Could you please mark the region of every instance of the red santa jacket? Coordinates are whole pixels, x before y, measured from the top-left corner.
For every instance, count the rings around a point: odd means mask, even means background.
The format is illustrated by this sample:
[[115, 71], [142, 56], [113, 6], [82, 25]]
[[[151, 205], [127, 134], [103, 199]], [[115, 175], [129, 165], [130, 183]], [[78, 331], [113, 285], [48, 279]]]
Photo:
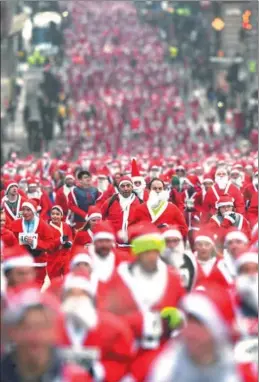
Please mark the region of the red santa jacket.
[[256, 223], [258, 219], [258, 189], [252, 183], [245, 188], [244, 192], [244, 196], [246, 208], [246, 217], [250, 223], [252, 228]]
[[72, 253], [77, 246], [89, 246], [92, 242], [93, 234], [91, 230], [89, 229], [86, 230], [78, 231], [75, 236], [74, 241], [73, 239]]
[[182, 213], [183, 213], [184, 209], [184, 203], [183, 201], [181, 192], [178, 191], [174, 188], [172, 188], [169, 198], [170, 202], [171, 202], [177, 206]]
[[62, 237], [63, 235], [68, 237], [69, 238], [65, 241], [68, 241], [72, 243], [73, 238], [72, 231], [70, 226], [64, 222], [61, 222], [60, 228], [51, 222], [50, 221], [49, 225], [52, 231], [53, 237], [52, 245], [49, 249], [48, 263], [54, 261], [58, 258], [61, 259], [68, 256], [70, 261], [70, 250], [62, 247], [62, 242], [61, 244]]
[[223, 259], [219, 257], [214, 257], [209, 260], [207, 264], [208, 270], [206, 274], [200, 262], [197, 259], [196, 266], [196, 272], [194, 284], [194, 288], [201, 287], [205, 284], [212, 283], [220, 284], [225, 287], [230, 287], [232, 284], [232, 278]]
[[[48, 224], [42, 219], [35, 216], [35, 223], [33, 232], [27, 235], [35, 234], [34, 244], [32, 248], [27, 245], [29, 251], [33, 256], [35, 262], [43, 266], [47, 265], [47, 256], [46, 252], [53, 247], [53, 240], [54, 240], [52, 231]], [[19, 240], [19, 233], [26, 233], [26, 230], [23, 217], [12, 222], [12, 230], [18, 240]]]
[[[102, 367], [104, 376], [103, 380], [107, 382], [114, 382], [119, 381], [127, 372], [130, 363], [134, 355], [133, 348], [133, 335], [126, 322], [107, 312], [98, 312], [98, 322], [96, 327], [88, 331], [86, 330], [81, 340], [81, 345], [86, 351], [87, 348], [96, 350], [100, 354], [99, 363]], [[68, 330], [68, 324], [63, 321], [60, 326], [59, 341], [58, 345], [62, 349], [76, 345], [76, 337], [71, 330]]]
[[8, 200], [6, 196], [3, 197], [2, 202], [2, 207], [4, 208], [6, 215], [7, 220], [9, 225], [11, 224], [11, 222], [21, 217], [22, 208], [22, 204], [27, 200], [24, 198], [19, 194], [18, 196], [17, 205], [16, 211], [12, 211], [7, 203]]
[[245, 219], [243, 215], [236, 213], [235, 212], [236, 220], [232, 220], [231, 217], [227, 216], [224, 218], [218, 215], [214, 215], [210, 218], [209, 223], [205, 226], [209, 229], [208, 230], [212, 232], [217, 236], [217, 242], [223, 246], [225, 238], [225, 237], [227, 233], [231, 227], [235, 227], [239, 230], [245, 233], [249, 240], [251, 239], [251, 230], [250, 225], [246, 218]]
[[162, 208], [159, 215], [153, 216], [152, 210], [149, 208], [147, 203], [142, 204], [138, 206], [135, 210], [134, 216], [133, 216], [131, 224], [137, 223], [141, 221], [149, 221], [153, 223], [157, 226], [163, 224], [174, 225], [178, 226], [183, 236], [186, 237], [188, 230], [184, 217], [180, 210], [173, 204], [167, 201], [163, 209]]
[[[101, 208], [103, 219], [104, 220], [108, 220], [112, 225], [116, 233], [123, 229], [123, 219], [124, 213], [122, 209], [118, 198], [116, 198], [110, 205], [111, 201], [111, 198], [105, 201]], [[136, 207], [140, 205], [140, 200], [135, 196], [134, 200], [133, 201], [130, 206], [127, 222], [129, 226], [130, 225], [132, 221]], [[114, 196], [111, 197], [114, 198]]]
[[219, 199], [219, 197], [225, 194], [227, 194], [233, 197], [234, 201], [235, 211], [243, 215], [245, 211], [245, 207], [244, 200], [243, 196], [238, 188], [230, 182], [229, 182], [225, 189], [226, 190], [223, 190], [219, 189], [218, 185], [216, 184], [209, 188], [205, 196], [203, 206], [203, 213], [201, 219], [201, 223], [205, 223], [208, 222], [209, 218], [216, 212], [216, 203]]
[[2, 242], [4, 247], [10, 247], [18, 244], [17, 238], [16, 237], [12, 231], [5, 227], [1, 227], [0, 234], [0, 239]]
[[68, 212], [68, 198], [69, 192], [73, 189], [68, 187], [64, 185], [58, 189], [56, 193], [56, 204], [61, 206], [63, 210], [65, 218], [67, 216]]

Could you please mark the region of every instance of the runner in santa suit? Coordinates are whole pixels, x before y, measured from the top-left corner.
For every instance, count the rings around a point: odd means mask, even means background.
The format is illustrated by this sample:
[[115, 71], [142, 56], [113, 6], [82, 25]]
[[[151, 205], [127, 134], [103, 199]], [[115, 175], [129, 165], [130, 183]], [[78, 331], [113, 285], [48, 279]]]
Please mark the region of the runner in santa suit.
[[192, 289], [195, 278], [196, 270], [197, 266], [196, 264], [196, 260], [191, 252], [185, 249], [184, 241], [182, 235], [180, 231], [177, 227], [172, 226], [168, 226], [162, 229], [162, 236], [165, 240], [166, 247], [164, 251], [162, 252], [161, 257], [167, 264], [173, 266], [178, 270], [185, 288], [188, 292]]
[[131, 257], [124, 252], [119, 250], [115, 248], [115, 238], [114, 231], [112, 227], [108, 222], [102, 221], [96, 224], [93, 228], [93, 242], [88, 248], [88, 252], [90, 257], [92, 261], [92, 268], [96, 275], [99, 281], [98, 288], [98, 294], [100, 298], [106, 289], [106, 287], [116, 270], [120, 263], [122, 262], [131, 260]]
[[50, 154], [48, 153], [44, 153], [42, 159], [41, 159], [38, 161], [37, 166], [35, 170], [35, 175], [39, 175], [41, 179], [48, 179], [53, 176], [54, 173], [57, 167], [57, 163], [52, 159], [50, 158]]
[[[145, 375], [151, 361], [161, 350], [165, 342], [173, 329], [180, 322], [178, 310], [175, 309], [179, 301], [185, 292], [180, 280], [179, 274], [159, 259], [159, 256], [164, 249], [164, 241], [158, 229], [152, 224], [144, 221], [129, 228], [129, 236], [132, 247], [132, 252], [136, 256], [136, 260], [132, 263], [128, 262], [124, 262], [119, 265], [115, 273], [107, 285], [105, 292], [101, 300], [97, 299], [102, 310], [111, 312], [126, 319], [133, 331], [135, 337], [138, 341], [138, 352], [136, 357], [130, 368], [130, 374], [134, 377], [136, 381], [142, 381]], [[164, 318], [167, 325], [163, 326]]]
[[150, 189], [149, 200], [136, 208], [134, 215], [132, 219], [132, 224], [145, 221], [151, 222], [158, 226], [162, 224], [174, 225], [179, 227], [184, 238], [186, 238], [188, 230], [184, 217], [180, 210], [172, 203], [167, 201], [169, 196], [168, 192], [164, 189], [164, 183], [159, 179], [154, 178], [150, 184]]
[[2, 246], [1, 250], [3, 250], [3, 247], [9, 247], [18, 244], [17, 238], [16, 238], [14, 234], [11, 230], [7, 228], [6, 219], [6, 214], [4, 209], [2, 207], [0, 210], [0, 237]]
[[255, 225], [258, 219], [258, 172], [257, 170], [254, 174], [252, 184], [249, 184], [244, 190], [244, 196], [246, 209], [246, 213], [245, 215], [251, 226], [252, 227]]
[[149, 193], [147, 189], [146, 188], [146, 183], [144, 177], [141, 176], [139, 170], [137, 163], [135, 158], [133, 158], [131, 164], [131, 177], [133, 184], [133, 190], [143, 202], [146, 202], [148, 199]]
[[176, 205], [183, 214], [184, 210], [184, 204], [182, 199], [182, 195], [180, 191], [179, 192], [180, 185], [180, 181], [178, 177], [179, 176], [173, 176], [171, 182], [171, 190], [170, 192], [169, 201]]
[[113, 227], [114, 231], [117, 233], [121, 230], [126, 239], [128, 226], [131, 222], [134, 212], [135, 208], [140, 205], [142, 201], [139, 198], [133, 191], [133, 184], [131, 178], [127, 176], [125, 176], [120, 179], [119, 186], [119, 193], [114, 195], [103, 204], [101, 208], [103, 219], [109, 221]]
[[216, 211], [216, 204], [221, 196], [228, 194], [234, 199], [235, 210], [237, 213], [244, 214], [245, 210], [244, 200], [243, 196], [238, 188], [229, 181], [229, 177], [226, 169], [221, 167], [216, 170], [215, 177], [215, 184], [210, 188], [208, 190], [205, 197], [203, 207], [203, 213], [201, 219], [201, 223], [206, 223], [209, 219]]
[[[58, 301], [52, 296], [40, 293], [38, 289], [28, 284], [28, 287], [18, 289], [18, 291], [10, 291], [7, 296], [8, 302], [4, 310], [5, 321], [2, 324], [5, 332], [8, 333], [9, 339], [16, 346], [12, 346], [11, 350], [1, 354], [1, 370], [4, 374], [0, 377], [3, 382], [32, 380], [33, 381], [41, 381], [86, 382], [92, 382], [90, 376], [81, 367], [63, 360], [57, 347], [58, 317], [61, 313], [59, 307]], [[36, 348], [42, 350], [39, 352], [34, 350]]]
[[63, 211], [61, 207], [56, 205], [51, 208], [51, 219], [49, 223], [53, 234], [53, 240], [52, 247], [49, 249], [48, 254], [47, 269], [48, 275], [51, 281], [54, 277], [64, 276], [69, 270], [69, 263], [71, 258], [72, 236], [72, 231], [69, 225], [62, 221], [63, 217]]
[[7, 227], [11, 225], [12, 221], [13, 221], [21, 217], [22, 205], [26, 200], [26, 199], [19, 194], [19, 190], [18, 185], [16, 182], [11, 181], [6, 185], [5, 195], [2, 199], [1, 203], [3, 208], [4, 208], [6, 215], [6, 219]]
[[209, 230], [203, 228], [196, 234], [195, 241], [195, 250], [194, 254], [196, 258], [196, 264], [197, 264], [194, 284], [194, 288], [201, 287], [206, 283], [211, 282], [220, 284], [225, 287], [229, 287], [232, 283], [232, 278], [227, 267], [224, 260], [216, 251], [214, 238], [213, 233]]
[[17, 238], [20, 245], [24, 245], [32, 255], [37, 265], [37, 275], [36, 280], [39, 285], [42, 286], [46, 275], [47, 257], [47, 251], [52, 247], [53, 243], [53, 234], [51, 229], [47, 223], [42, 219], [37, 216], [36, 205], [34, 201], [23, 202], [22, 209], [23, 217], [12, 222], [12, 230]]
[[67, 174], [66, 175], [64, 181], [64, 185], [59, 188], [56, 193], [56, 204], [61, 206], [64, 212], [65, 219], [68, 213], [68, 196], [71, 190], [74, 185], [75, 179], [73, 175], [69, 173]]
[[[59, 335], [59, 347], [63, 350], [70, 350], [73, 357], [73, 346], [88, 353], [88, 370], [95, 381], [115, 382], [119, 381], [126, 373], [133, 356], [133, 335], [126, 322], [107, 312], [101, 312], [96, 309], [94, 301], [96, 292], [96, 285], [94, 280], [86, 273], [71, 273], [66, 276], [63, 284], [62, 309], [64, 313], [64, 319], [60, 326]], [[97, 352], [97, 354], [91, 354], [91, 350]]]
[[200, 216], [201, 209], [202, 203], [200, 191], [200, 186], [199, 179], [197, 175], [190, 175], [185, 178], [183, 185], [182, 197], [184, 204], [184, 214], [185, 218], [188, 228], [188, 237], [191, 249], [193, 250], [194, 244], [194, 238], [195, 232], [199, 230]]
[[98, 207], [94, 206], [90, 206], [88, 212], [88, 216], [87, 220], [85, 224], [82, 228], [78, 230], [73, 241], [72, 251], [73, 253], [74, 248], [78, 246], [89, 246], [92, 242], [93, 238], [93, 234], [92, 230], [95, 224], [101, 221], [102, 220], [102, 216], [101, 211]]
[[241, 253], [246, 251], [248, 249], [249, 243], [248, 237], [246, 236], [244, 232], [240, 231], [235, 228], [231, 228], [225, 237], [224, 246], [223, 256], [226, 264], [228, 268], [229, 272], [234, 280], [235, 279], [237, 274], [236, 271], [236, 266], [235, 261], [236, 263], [237, 258]]
[[40, 188], [37, 184], [36, 180], [33, 176], [27, 179], [28, 190], [27, 188], [27, 196], [30, 201], [33, 200], [37, 203], [37, 211], [38, 211], [41, 218], [45, 220], [48, 220], [49, 216], [49, 212], [51, 208], [51, 203], [46, 192], [40, 189]]
[[92, 178], [91, 174], [87, 170], [83, 170], [78, 173], [77, 177], [79, 182], [78, 186], [73, 187], [71, 191], [68, 196], [68, 202], [69, 212], [67, 218], [67, 222], [73, 227], [77, 229], [81, 228], [85, 223], [88, 218], [88, 210], [90, 206], [95, 205], [98, 199], [101, 198], [101, 194], [96, 187], [91, 186]]
[[225, 237], [229, 229], [235, 228], [245, 233], [249, 240], [251, 239], [251, 229], [248, 221], [244, 217], [243, 215], [238, 213], [234, 212], [234, 201], [232, 197], [228, 195], [221, 196], [216, 204], [217, 214], [213, 215], [210, 219], [207, 225], [208, 230], [211, 230], [217, 237], [217, 242], [219, 246], [223, 247]]
[[108, 199], [112, 197], [115, 193], [119, 193], [119, 189], [118, 187], [120, 180], [121, 179], [123, 175], [120, 173], [115, 173], [113, 179], [113, 183], [109, 184], [108, 188], [107, 189], [103, 194], [102, 196], [98, 201], [98, 205], [100, 206]]
[[150, 370], [144, 381], [147, 382], [166, 382], [170, 381], [185, 382], [226, 382], [230, 381], [243, 382], [256, 382], [257, 371], [252, 372], [252, 368], [245, 367], [236, 363], [233, 351], [233, 341], [232, 336], [236, 318], [236, 306], [233, 304], [231, 295], [225, 288], [213, 284], [206, 288], [206, 293], [195, 291], [188, 295], [184, 298], [181, 305], [186, 315], [186, 325], [179, 339], [172, 339], [151, 365]]

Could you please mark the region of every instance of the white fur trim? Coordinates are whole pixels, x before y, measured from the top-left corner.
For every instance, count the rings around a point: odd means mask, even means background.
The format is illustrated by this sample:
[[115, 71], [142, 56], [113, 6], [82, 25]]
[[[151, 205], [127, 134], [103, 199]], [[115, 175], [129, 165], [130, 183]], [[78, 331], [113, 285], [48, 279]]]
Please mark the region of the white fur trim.
[[22, 207], [26, 207], [32, 210], [32, 211], [35, 215], [37, 212], [33, 204], [27, 201], [25, 202], [23, 202]]
[[223, 216], [225, 217], [223, 218], [229, 220], [233, 225], [235, 222], [235, 218], [234, 220], [231, 216], [227, 215], [228, 216]]
[[83, 290], [91, 295], [94, 295], [94, 289], [92, 284], [91, 281], [90, 281], [85, 278], [81, 276], [68, 276], [65, 280], [63, 287], [64, 291], [67, 291], [74, 288], [78, 288]]
[[215, 245], [215, 244], [211, 238], [207, 236], [201, 235], [199, 237], [198, 235], [195, 239], [195, 242], [199, 241], [203, 241], [208, 242], [213, 245]]
[[86, 219], [87, 222], [92, 219], [94, 218], [98, 218], [102, 219], [102, 214], [100, 213], [92, 213], [92, 214], [87, 216]]
[[236, 266], [238, 270], [241, 266], [242, 266], [247, 263], [253, 263], [258, 264], [258, 255], [255, 253], [251, 252], [247, 252], [240, 256], [240, 257], [236, 262]]
[[17, 183], [15, 182], [13, 182], [9, 184], [6, 189], [5, 194], [8, 194], [9, 190], [13, 187], [17, 187], [18, 188], [19, 187]]
[[92, 260], [90, 256], [86, 254], [82, 253], [80, 253], [73, 257], [70, 263], [70, 270], [73, 270], [74, 267], [80, 263], [86, 263], [92, 266]]
[[6, 260], [3, 261], [3, 270], [6, 270], [18, 267], [31, 267], [35, 266], [33, 257], [29, 255], [23, 255], [25, 256], [20, 256], [14, 257], [10, 259]]
[[225, 243], [227, 243], [232, 240], [236, 240], [235, 239], [243, 241], [244, 243], [248, 243], [248, 239], [246, 235], [241, 231], [232, 231], [234, 232], [230, 232], [226, 235], [225, 239]]
[[115, 236], [111, 233], [107, 232], [103, 231], [105, 232], [99, 232], [93, 236], [93, 241], [100, 240], [100, 239], [113, 240], [113, 241], [115, 240]]
[[130, 180], [121, 180], [123, 181], [119, 182], [119, 187], [123, 184], [129, 184], [133, 185], [132, 181]]
[[165, 239], [175, 237], [181, 240], [183, 239], [181, 232], [177, 230], [171, 229], [172, 230], [168, 230], [162, 233], [162, 237]]
[[234, 203], [230, 201], [231, 202], [220, 202], [222, 203], [218, 202], [216, 204], [216, 208], [219, 208], [223, 206], [234, 206]]
[[214, 182], [212, 178], [206, 178], [204, 179], [203, 179], [202, 183], [209, 182], [215, 183]]
[[194, 292], [194, 293], [185, 297], [182, 302], [182, 306], [184, 311], [190, 314], [192, 314], [204, 323], [219, 341], [221, 340], [225, 340], [227, 333], [228, 335], [228, 330], [223, 318], [222, 318], [220, 313], [215, 305], [209, 298], [204, 295], [200, 294]]
[[53, 209], [56, 209], [60, 212], [62, 216], [64, 215], [63, 208], [59, 205], [55, 205], [51, 208], [51, 212]]

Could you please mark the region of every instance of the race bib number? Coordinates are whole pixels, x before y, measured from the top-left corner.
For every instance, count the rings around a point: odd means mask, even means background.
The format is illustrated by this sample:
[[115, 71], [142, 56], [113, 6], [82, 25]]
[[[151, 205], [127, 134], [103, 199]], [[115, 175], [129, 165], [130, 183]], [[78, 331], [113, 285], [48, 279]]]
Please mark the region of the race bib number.
[[33, 240], [34, 241], [38, 239], [38, 234], [34, 233], [19, 233], [19, 244], [22, 245], [26, 245], [27, 243], [28, 238], [32, 238]]

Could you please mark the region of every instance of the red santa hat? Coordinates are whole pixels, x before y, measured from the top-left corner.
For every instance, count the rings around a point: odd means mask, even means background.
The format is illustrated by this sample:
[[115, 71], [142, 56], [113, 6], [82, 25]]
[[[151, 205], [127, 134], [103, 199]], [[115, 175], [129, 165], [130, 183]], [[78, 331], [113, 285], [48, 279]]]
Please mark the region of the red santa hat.
[[240, 240], [245, 243], [248, 244], [249, 242], [247, 235], [243, 232], [235, 228], [231, 228], [233, 229], [229, 230], [225, 237], [225, 241], [224, 242], [226, 246], [231, 240]]
[[71, 173], [73, 172], [67, 172], [65, 176], [65, 181], [67, 179], [71, 179], [75, 180], [75, 178], [73, 174]]
[[224, 206], [234, 206], [234, 198], [229, 195], [225, 194], [225, 195], [220, 196], [219, 200], [215, 203], [215, 206], [217, 209]]
[[94, 206], [90, 206], [88, 210], [87, 218], [86, 221], [89, 222], [89, 220], [94, 219], [92, 218], [97, 218], [102, 219], [102, 215], [101, 211], [98, 207]]
[[138, 165], [136, 159], [137, 158], [133, 158], [131, 162], [131, 177], [133, 181], [142, 181], [143, 179], [143, 178], [140, 174]]
[[83, 290], [84, 291], [92, 297], [94, 297], [96, 293], [96, 286], [88, 272], [79, 272], [77, 273], [69, 273], [66, 277], [63, 284], [63, 291], [66, 292], [74, 288]]
[[35, 266], [34, 259], [26, 250], [23, 246], [15, 245], [17, 246], [8, 247], [4, 248], [3, 255], [3, 261], [2, 265], [4, 271], [7, 271], [17, 267], [31, 267]]
[[177, 238], [181, 240], [183, 239], [181, 232], [176, 226], [168, 225], [167, 227], [163, 228], [161, 234], [162, 232], [162, 236], [164, 239], [173, 238]]
[[202, 184], [203, 182], [203, 184], [207, 182], [214, 183], [213, 176], [212, 178], [211, 174], [207, 173], [205, 175], [204, 173]]
[[91, 268], [93, 263], [91, 257], [85, 248], [81, 246], [79, 246], [73, 252], [74, 254], [70, 262], [70, 271], [73, 271], [74, 267], [81, 263], [87, 263]]
[[209, 243], [213, 245], [215, 245], [215, 239], [214, 235], [211, 231], [206, 229], [207, 228], [202, 228], [196, 233], [195, 238], [195, 243], [202, 241], [208, 242]]
[[11, 180], [7, 182], [6, 187], [5, 194], [7, 195], [11, 188], [13, 187], [17, 187], [17, 188], [19, 187], [17, 183], [12, 180]]
[[119, 182], [119, 187], [123, 184], [128, 184], [130, 183], [133, 187], [133, 184], [131, 178], [128, 176], [125, 176], [121, 177], [121, 178]]
[[31, 186], [37, 186], [38, 185], [35, 177], [28, 177], [27, 179], [27, 183], [28, 187]]
[[60, 212], [62, 216], [64, 216], [64, 212], [62, 207], [59, 205], [54, 205], [51, 209], [51, 211], [55, 209], [59, 211]]
[[129, 227], [128, 232], [129, 241], [132, 247], [132, 254], [138, 255], [144, 252], [152, 250], [156, 250], [160, 252], [160, 253], [164, 250], [165, 246], [165, 241], [157, 227], [151, 223], [147, 222], [142, 222], [137, 224], [136, 224]]
[[95, 242], [97, 240], [101, 240], [103, 239], [115, 241], [115, 236], [114, 231], [111, 225], [108, 221], [101, 221], [101, 222], [95, 225], [92, 230], [93, 234], [93, 242]]
[[183, 298], [181, 305], [183, 309], [186, 313], [195, 317], [205, 325], [211, 332], [219, 345], [223, 341], [229, 340], [233, 334], [233, 332], [235, 321], [235, 310], [229, 290], [226, 289], [219, 285], [208, 285], [204, 291], [194, 291]]
[[34, 214], [37, 214], [38, 207], [36, 202], [33, 200], [31, 199], [28, 201], [23, 202], [22, 207], [22, 208], [25, 207], [29, 208]]
[[257, 264], [258, 266], [258, 253], [254, 252], [246, 252], [238, 256], [238, 257], [235, 263], [237, 270], [238, 272], [242, 266], [249, 263]]

